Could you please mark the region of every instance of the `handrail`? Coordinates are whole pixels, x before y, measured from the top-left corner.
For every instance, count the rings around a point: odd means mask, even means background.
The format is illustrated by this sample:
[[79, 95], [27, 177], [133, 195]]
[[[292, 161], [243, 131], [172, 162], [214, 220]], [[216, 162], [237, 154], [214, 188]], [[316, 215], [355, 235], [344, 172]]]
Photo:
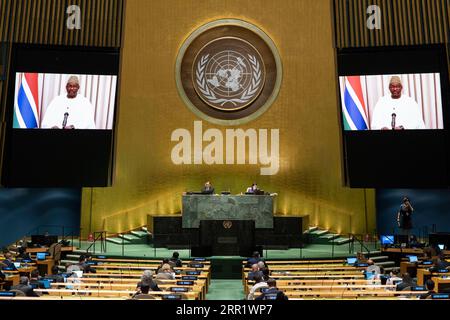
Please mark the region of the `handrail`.
[[93, 233], [94, 239], [93, 243], [89, 245], [90, 246], [86, 249], [86, 253], [88, 253], [92, 246], [93, 248], [93, 253], [96, 254], [95, 245], [98, 240], [100, 240], [101, 248], [101, 252], [106, 252], [106, 237], [107, 231], [96, 231]]
[[364, 245], [363, 241], [357, 238], [355, 234], [350, 233], [349, 235], [352, 242], [354, 242], [356, 240], [360, 245], [361, 251], [360, 249], [361, 253], [363, 248], [367, 251], [367, 257], [369, 260], [370, 256], [370, 250]]

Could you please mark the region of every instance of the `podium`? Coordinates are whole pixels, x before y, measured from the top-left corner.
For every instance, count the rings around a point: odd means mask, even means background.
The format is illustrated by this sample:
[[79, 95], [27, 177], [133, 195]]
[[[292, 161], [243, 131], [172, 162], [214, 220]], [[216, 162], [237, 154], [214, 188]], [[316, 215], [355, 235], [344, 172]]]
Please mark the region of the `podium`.
[[255, 220], [201, 220], [200, 222], [199, 243], [201, 247], [208, 248], [212, 255], [235, 256], [240, 255], [238, 256], [250, 257], [255, 247]]

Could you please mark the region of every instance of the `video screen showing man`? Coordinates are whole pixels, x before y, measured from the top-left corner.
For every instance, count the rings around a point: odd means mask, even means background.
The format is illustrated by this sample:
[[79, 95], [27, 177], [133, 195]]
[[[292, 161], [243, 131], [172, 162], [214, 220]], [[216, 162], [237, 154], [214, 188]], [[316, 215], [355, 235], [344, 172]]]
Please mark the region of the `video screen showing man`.
[[423, 74], [382, 75], [350, 76], [340, 77], [341, 102], [344, 130], [407, 130], [430, 129], [443, 129], [442, 99], [439, 73]]
[[397, 76], [393, 76], [389, 83], [389, 88], [390, 94], [386, 95], [379, 100], [376, 105], [372, 117], [371, 130], [385, 130], [422, 129], [426, 128], [418, 105], [416, 101], [410, 97], [401, 94], [403, 89], [401, 78]]
[[36, 73], [16, 73], [16, 82], [13, 127], [15, 129], [104, 129], [111, 130], [113, 126], [117, 77], [112, 75], [83, 75]]
[[89, 100], [78, 93], [80, 88], [78, 76], [72, 76], [67, 80], [66, 89], [67, 93], [60, 95], [53, 99], [47, 109], [40, 128], [63, 129], [96, 129], [94, 118], [93, 107]]

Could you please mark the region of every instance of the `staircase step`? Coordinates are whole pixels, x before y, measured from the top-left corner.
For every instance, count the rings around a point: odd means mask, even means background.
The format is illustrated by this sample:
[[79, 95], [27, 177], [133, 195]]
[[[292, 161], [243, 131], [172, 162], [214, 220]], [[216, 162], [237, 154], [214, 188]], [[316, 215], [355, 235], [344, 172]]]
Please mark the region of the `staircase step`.
[[379, 262], [384, 262], [382, 261], [387, 260], [390, 258], [387, 256], [371, 256], [371, 258], [376, 264], [379, 260]]
[[334, 239], [334, 244], [338, 245], [342, 245], [347, 244], [352, 241], [348, 238], [339, 237], [339, 238]]
[[330, 232], [327, 230], [316, 230], [309, 233], [312, 235], [319, 236], [320, 236], [324, 235]]
[[120, 233], [119, 238], [122, 238], [128, 241], [132, 241], [137, 239], [141, 239], [140, 238], [134, 235], [130, 234], [121, 234]]
[[307, 234], [308, 234], [314, 231], [318, 230], [318, 227], [316, 226], [312, 226], [314, 227], [310, 227], [302, 233]]
[[391, 267], [395, 266], [395, 262], [391, 261], [387, 261], [385, 262], [379, 262], [375, 263], [375, 265], [382, 266], [383, 268], [387, 267]]
[[326, 239], [331, 241], [332, 240], [340, 237], [340, 235], [338, 234], [330, 234], [332, 233], [324, 235], [323, 236], [319, 236], [320, 239]]
[[68, 254], [67, 253], [66, 258], [70, 258], [72, 260], [76, 259], [77, 261], [82, 253], [79, 254]]
[[144, 231], [131, 231], [131, 234], [137, 237], [141, 238], [145, 238], [147, 237], [148, 233]]
[[123, 243], [126, 244], [130, 242], [128, 240], [117, 237], [113, 237], [111, 238], [106, 238], [106, 241], [109, 242], [120, 245]]

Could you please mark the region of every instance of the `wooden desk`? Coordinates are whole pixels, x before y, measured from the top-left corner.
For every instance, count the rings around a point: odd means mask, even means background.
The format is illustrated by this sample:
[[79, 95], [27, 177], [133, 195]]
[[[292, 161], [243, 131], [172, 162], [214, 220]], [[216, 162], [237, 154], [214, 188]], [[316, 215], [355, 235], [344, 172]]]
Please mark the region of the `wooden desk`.
[[52, 259], [47, 259], [45, 260], [37, 260], [36, 262], [41, 276], [45, 276], [46, 275], [51, 274], [51, 271], [54, 265], [54, 260]]
[[443, 290], [446, 289], [450, 288], [450, 278], [434, 277], [430, 278], [434, 281], [435, 285], [435, 291], [439, 293], [442, 293]]
[[433, 277], [450, 276], [450, 272], [448, 273], [438, 273], [434, 272], [432, 273], [426, 269], [418, 269], [417, 272], [417, 283], [419, 286], [423, 286], [425, 284], [426, 280], [430, 279]]

